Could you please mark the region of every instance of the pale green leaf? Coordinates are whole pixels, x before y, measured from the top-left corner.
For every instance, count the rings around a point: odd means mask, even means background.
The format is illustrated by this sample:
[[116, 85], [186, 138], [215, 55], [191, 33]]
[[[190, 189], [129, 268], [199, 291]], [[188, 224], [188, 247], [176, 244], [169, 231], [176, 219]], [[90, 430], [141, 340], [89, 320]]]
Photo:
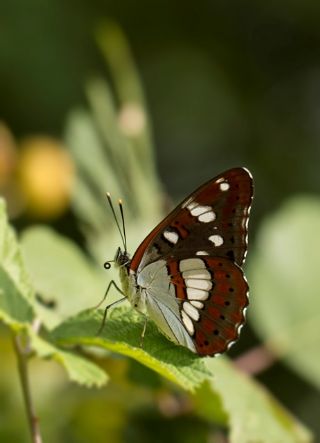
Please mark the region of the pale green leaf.
[[30, 344], [32, 349], [38, 356], [42, 358], [55, 360], [64, 367], [68, 375], [71, 380], [85, 386], [90, 387], [95, 386], [99, 387], [103, 385], [107, 382], [108, 378], [105, 372], [93, 363], [86, 359], [67, 351], [62, 350], [54, 346], [37, 335], [30, 330], [28, 334], [30, 338]]
[[106, 288], [106, 281], [103, 272], [93, 265], [78, 247], [68, 239], [63, 237], [47, 227], [35, 227], [24, 231], [22, 238], [22, 246], [27, 265], [28, 271], [32, 278], [35, 289], [45, 301], [54, 301], [56, 306], [52, 309], [45, 308], [38, 305], [37, 310], [39, 315], [48, 327], [53, 327], [66, 318], [86, 308], [95, 306], [102, 298]]
[[101, 325], [103, 311], [86, 311], [62, 324], [52, 332], [52, 337], [59, 345], [71, 345], [78, 344], [98, 346], [133, 358], [189, 391], [192, 391], [203, 382], [209, 373], [201, 359], [186, 349], [173, 344], [160, 333], [152, 322], [147, 323], [147, 331], [143, 343], [143, 347], [139, 346], [144, 323], [144, 318], [131, 309], [122, 308], [120, 309], [113, 309], [101, 334], [97, 337], [97, 332]]
[[311, 382], [320, 388], [320, 299], [319, 295], [320, 279], [320, 236], [318, 235], [320, 223], [320, 201], [315, 198], [304, 198], [300, 197], [291, 200], [276, 214], [264, 223], [258, 236], [255, 255], [251, 256], [249, 278], [251, 290], [251, 300], [250, 317], [257, 332], [266, 344], [274, 353]]
[[0, 318], [7, 324], [17, 329], [25, 323], [31, 322], [33, 318], [33, 313], [32, 306], [34, 302], [34, 293], [27, 273], [25, 269], [20, 250], [14, 231], [9, 225], [7, 220], [5, 200], [0, 199]]
[[309, 443], [313, 441], [311, 433], [289, 413], [260, 385], [245, 375], [236, 370], [228, 361], [223, 358], [218, 358], [214, 359], [207, 359], [206, 364], [212, 374], [210, 381], [211, 386], [214, 391], [220, 395], [221, 400], [223, 407], [229, 418], [229, 429], [230, 443]]

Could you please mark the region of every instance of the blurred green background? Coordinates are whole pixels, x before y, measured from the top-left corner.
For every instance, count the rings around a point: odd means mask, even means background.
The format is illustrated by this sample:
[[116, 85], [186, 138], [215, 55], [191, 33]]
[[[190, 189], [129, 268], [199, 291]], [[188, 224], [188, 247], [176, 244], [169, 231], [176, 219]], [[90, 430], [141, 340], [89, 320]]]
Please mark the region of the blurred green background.
[[[2, 0], [0, 9], [0, 191], [7, 199], [12, 220], [18, 230], [40, 222], [48, 224], [75, 241], [102, 265], [101, 249], [105, 251], [105, 259], [113, 257], [115, 245], [101, 245], [99, 253], [88, 246], [88, 235], [83, 229], [79, 206], [71, 196], [80, 161], [71, 146], [75, 142], [70, 135], [74, 113], [83, 110], [97, 112], [99, 88], [94, 91], [94, 81], [98, 78], [118, 94], [115, 101], [119, 109], [119, 123], [130, 138], [135, 138], [135, 129], [150, 119], [156, 167], [162, 185], [154, 184], [161, 209], [146, 204], [146, 211], [153, 211], [155, 219], [204, 181], [233, 166], [247, 166], [254, 176], [256, 192], [250, 227], [250, 245], [257, 255], [269, 237], [261, 241], [261, 227], [287, 200], [299, 194], [319, 195], [320, 186], [320, 4], [314, 0], [302, 2], [215, 1], [179, 2], [116, 1]], [[49, 441], [81, 442], [128, 441], [209, 441], [210, 427], [194, 414], [189, 398], [138, 364], [119, 358], [111, 358], [106, 364], [113, 378], [110, 384], [102, 390], [89, 390], [68, 384], [62, 371], [53, 364], [42, 362], [34, 365], [34, 390], [44, 429]], [[320, 397], [316, 383], [283, 362], [277, 361], [257, 377], [293, 414], [320, 436]], [[12, 371], [13, 357], [4, 329], [1, 336], [0, 441], [24, 441], [25, 424], [16, 377]], [[116, 57], [123, 38], [131, 51], [129, 57], [146, 101], [147, 114], [139, 114], [139, 109], [124, 109], [122, 93], [131, 90], [126, 81], [126, 62]], [[241, 339], [230, 355], [234, 357], [262, 342], [251, 313]], [[292, 250], [304, 264], [306, 284], [298, 287], [308, 288], [308, 259], [313, 260], [310, 271], [314, 277], [320, 265], [319, 254], [312, 258], [307, 249], [304, 256], [293, 246]], [[316, 216], [312, 233], [306, 221], [309, 247], [320, 234]], [[100, 30], [112, 36], [104, 46]], [[215, 441], [223, 443], [223, 434], [215, 429]], [[136, 246], [141, 239], [136, 228], [132, 241]], [[101, 193], [101, 211], [107, 213]], [[254, 264], [249, 275], [254, 276]]]

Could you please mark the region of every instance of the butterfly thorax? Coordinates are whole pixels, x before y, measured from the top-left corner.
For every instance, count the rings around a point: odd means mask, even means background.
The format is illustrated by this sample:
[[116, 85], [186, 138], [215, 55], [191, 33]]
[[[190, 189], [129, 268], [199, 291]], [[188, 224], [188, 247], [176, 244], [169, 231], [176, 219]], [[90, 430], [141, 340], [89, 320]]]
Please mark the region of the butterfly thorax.
[[143, 313], [145, 312], [145, 293], [141, 287], [137, 283], [137, 277], [134, 271], [130, 270], [130, 266], [131, 260], [129, 254], [125, 251], [123, 251], [119, 248], [118, 248], [115, 259], [115, 263], [119, 270], [119, 274], [122, 290], [124, 294], [128, 299], [132, 306], [139, 311]]

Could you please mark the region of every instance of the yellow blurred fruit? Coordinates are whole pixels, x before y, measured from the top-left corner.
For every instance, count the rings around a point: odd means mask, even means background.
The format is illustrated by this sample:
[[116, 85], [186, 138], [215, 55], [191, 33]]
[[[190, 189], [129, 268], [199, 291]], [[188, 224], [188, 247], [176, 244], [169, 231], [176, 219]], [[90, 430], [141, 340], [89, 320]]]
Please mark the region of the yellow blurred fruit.
[[16, 147], [13, 136], [7, 127], [4, 123], [0, 122], [0, 190], [2, 191], [8, 184], [11, 180], [15, 165], [16, 159]]
[[59, 217], [69, 206], [74, 178], [74, 165], [72, 159], [66, 150], [60, 142], [54, 139], [44, 136], [38, 136], [34, 137], [29, 137], [23, 140], [20, 145], [20, 155], [18, 169], [18, 179], [20, 187], [26, 203], [26, 210], [30, 216], [45, 219], [51, 219]]

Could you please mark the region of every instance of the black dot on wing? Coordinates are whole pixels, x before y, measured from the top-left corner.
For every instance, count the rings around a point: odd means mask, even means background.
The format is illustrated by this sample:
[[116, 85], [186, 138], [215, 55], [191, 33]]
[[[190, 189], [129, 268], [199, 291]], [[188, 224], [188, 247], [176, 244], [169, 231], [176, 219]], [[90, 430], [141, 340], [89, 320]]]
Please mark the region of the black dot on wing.
[[229, 292], [234, 292], [234, 288], [230, 287], [229, 290]]
[[225, 320], [225, 316], [224, 315], [220, 315], [220, 319], [223, 320]]
[[230, 239], [231, 243], [234, 244], [235, 243], [235, 239], [233, 235]]
[[209, 344], [209, 343], [206, 339], [204, 342], [205, 347], [206, 346], [210, 345]]
[[229, 306], [230, 304], [230, 302], [228, 301], [226, 301], [224, 302], [225, 306]]
[[229, 250], [226, 254], [227, 257], [234, 261], [235, 259], [234, 253], [233, 250]]
[[214, 335], [219, 335], [219, 331], [216, 329], [213, 331]]

